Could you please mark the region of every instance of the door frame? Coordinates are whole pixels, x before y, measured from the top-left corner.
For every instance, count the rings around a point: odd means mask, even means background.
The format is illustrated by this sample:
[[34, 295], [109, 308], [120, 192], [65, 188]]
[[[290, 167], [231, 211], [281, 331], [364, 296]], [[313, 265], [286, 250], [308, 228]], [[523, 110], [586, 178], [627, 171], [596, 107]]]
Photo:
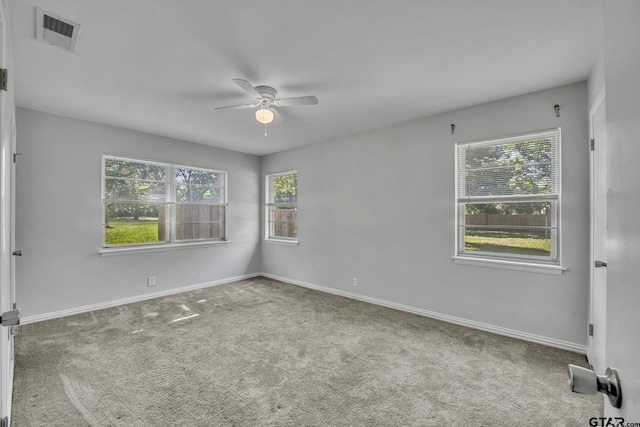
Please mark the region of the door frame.
[[[596, 259], [594, 245], [595, 228], [597, 225], [594, 220], [594, 208], [596, 201], [594, 197], [595, 173], [594, 157], [599, 147], [604, 147], [606, 148], [606, 140], [600, 143], [598, 148], [590, 151], [590, 184], [589, 203], [590, 225], [590, 239], [589, 268], [590, 275], [589, 286], [589, 304], [588, 329], [592, 324], [595, 330], [594, 318], [596, 310], [601, 310], [604, 317], [606, 318], [606, 302], [598, 301], [594, 298], [595, 290], [595, 263]], [[601, 360], [596, 361], [596, 353], [605, 354], [605, 349], [606, 343], [602, 342], [602, 347], [599, 352], [595, 347], [598, 343], [594, 341], [592, 336], [588, 333], [587, 357], [591, 365], [594, 366], [596, 372], [604, 373], [605, 365], [605, 360]], [[589, 137], [590, 141], [594, 141], [594, 118], [601, 107], [606, 106], [605, 101], [606, 96], [604, 86], [594, 100], [589, 112]], [[601, 332], [606, 340], [606, 334], [605, 325], [597, 325]], [[606, 210], [606, 199], [603, 205]], [[598, 365], [603, 364], [603, 366], [595, 366]]]

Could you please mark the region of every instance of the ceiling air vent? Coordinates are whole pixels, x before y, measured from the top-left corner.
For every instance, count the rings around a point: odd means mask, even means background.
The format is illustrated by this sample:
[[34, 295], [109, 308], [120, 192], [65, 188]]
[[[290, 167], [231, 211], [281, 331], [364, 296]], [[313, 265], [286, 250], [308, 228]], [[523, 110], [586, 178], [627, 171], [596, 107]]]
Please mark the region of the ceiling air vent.
[[52, 13], [36, 8], [36, 39], [41, 40], [69, 51], [74, 52], [76, 47], [80, 25]]

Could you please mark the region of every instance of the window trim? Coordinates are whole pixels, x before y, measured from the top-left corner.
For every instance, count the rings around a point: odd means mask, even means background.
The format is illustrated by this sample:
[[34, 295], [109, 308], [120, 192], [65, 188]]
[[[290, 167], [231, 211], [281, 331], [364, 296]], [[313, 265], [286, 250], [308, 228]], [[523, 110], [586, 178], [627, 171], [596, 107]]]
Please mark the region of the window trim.
[[148, 243], [150, 244], [132, 245], [121, 245], [121, 247], [103, 247], [97, 252], [102, 256], [111, 256], [133, 254], [152, 253], [173, 250], [193, 249], [207, 247], [223, 246], [227, 245], [232, 241], [228, 240], [210, 240], [206, 241], [191, 241], [184, 243], [167, 244], [167, 243], [160, 244]]
[[[270, 236], [270, 208], [273, 206], [293, 206], [297, 209], [298, 205], [297, 194], [297, 185], [296, 188], [296, 203], [274, 203], [269, 201], [271, 192], [270, 177], [282, 176], [295, 174], [297, 179], [298, 171], [295, 169], [265, 174], [265, 191], [264, 196], [265, 200], [264, 209], [264, 242], [283, 244], [286, 245], [298, 245], [299, 241], [298, 237], [292, 238], [281, 236], [283, 237], [275, 236]], [[296, 219], [296, 227], [298, 223]]]
[[[197, 166], [189, 166], [182, 163], [175, 163], [103, 153], [101, 164], [101, 180], [102, 222], [103, 228], [106, 215], [105, 201], [106, 197], [106, 159], [111, 159], [148, 164], [168, 168], [168, 175], [165, 182], [166, 188], [166, 200], [162, 202], [150, 202], [149, 204], [156, 203], [167, 207], [169, 240], [165, 242], [136, 243], [113, 245], [106, 245], [104, 230], [101, 234], [101, 246], [98, 252], [101, 255], [118, 255], [132, 253], [140, 253], [211, 246], [224, 245], [229, 243], [227, 226], [228, 204], [228, 171]], [[176, 180], [175, 173], [178, 168], [197, 170], [221, 174], [223, 183], [222, 182], [223, 196], [220, 204], [208, 204], [224, 207], [223, 238], [205, 239], [176, 240], [176, 206], [180, 205], [176, 200]]]
[[[455, 174], [454, 195], [455, 207], [454, 254], [451, 259], [457, 264], [471, 265], [550, 274], [560, 274], [567, 269], [562, 264], [562, 229], [561, 225], [562, 213], [562, 174], [561, 143], [561, 127], [553, 128], [517, 134], [505, 137], [455, 142], [454, 147]], [[459, 147], [472, 145], [479, 146], [491, 146], [541, 137], [554, 133], [557, 139], [557, 172], [556, 180], [557, 192], [553, 194], [534, 194], [499, 196], [474, 196], [474, 200], [486, 203], [499, 202], [512, 203], [528, 201], [552, 201], [555, 205], [554, 215], [556, 223], [555, 231], [556, 237], [552, 244], [552, 251], [550, 257], [538, 257], [529, 255], [513, 254], [501, 255], [495, 252], [464, 251], [464, 236], [461, 232], [464, 225], [464, 198], [459, 194], [460, 188], [460, 180]]]
[[484, 267], [489, 267], [503, 269], [555, 275], [560, 275], [568, 269], [562, 265], [554, 264], [548, 264], [502, 259], [477, 257], [471, 256], [453, 256], [452, 259], [456, 264], [465, 265]]

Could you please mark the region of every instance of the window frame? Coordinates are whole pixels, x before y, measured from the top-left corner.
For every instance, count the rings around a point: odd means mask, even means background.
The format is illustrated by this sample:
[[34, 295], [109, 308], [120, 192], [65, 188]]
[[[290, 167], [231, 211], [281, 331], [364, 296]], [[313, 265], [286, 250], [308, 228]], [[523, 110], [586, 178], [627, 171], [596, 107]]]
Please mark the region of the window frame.
[[[159, 161], [119, 155], [103, 154], [101, 164], [102, 233], [101, 248], [98, 252], [103, 255], [136, 252], [141, 252], [212, 245], [229, 243], [227, 236], [228, 194], [228, 173], [224, 170]], [[106, 244], [105, 239], [105, 231], [106, 205], [111, 199], [106, 199], [106, 163], [108, 159], [158, 166], [167, 168], [167, 176], [164, 182], [165, 188], [165, 201], [146, 203], [164, 205], [167, 219], [167, 240], [160, 242], [150, 242], [115, 244]], [[196, 204], [221, 207], [223, 212], [223, 220], [220, 224], [222, 237], [215, 238], [187, 239], [177, 239], [176, 226], [176, 209], [178, 205], [190, 204], [177, 201], [176, 170], [181, 168], [208, 172], [220, 175], [222, 183], [218, 188], [222, 189], [223, 194], [219, 203], [203, 203], [191, 202]], [[119, 199], [113, 199], [114, 203]]]
[[[557, 274], [561, 274], [566, 268], [562, 267], [562, 235], [561, 220], [562, 190], [561, 127], [524, 133], [506, 137], [469, 141], [456, 142], [454, 147], [455, 161], [455, 233], [454, 254], [453, 258], [456, 263], [483, 266], [493, 266], [501, 268]], [[468, 190], [460, 180], [466, 171], [465, 166], [460, 164], [462, 159], [460, 152], [462, 147], [487, 147], [534, 140], [551, 137], [556, 139], [552, 143], [552, 158], [556, 159], [552, 166], [552, 187], [556, 189], [550, 193], [479, 196], [471, 196], [467, 194]], [[484, 251], [473, 251], [465, 249], [465, 232], [467, 228], [465, 216], [466, 206], [470, 204], [483, 203], [516, 203], [518, 202], [550, 202], [552, 207], [551, 218], [551, 223], [548, 228], [551, 232], [551, 248], [549, 257], [544, 256]], [[492, 228], [500, 228], [509, 229], [507, 225], [502, 224]]]
[[[297, 183], [298, 177], [298, 171], [294, 169], [280, 172], [265, 174], [265, 206], [264, 213], [265, 217], [264, 222], [264, 240], [268, 242], [290, 244], [296, 245], [299, 243], [297, 231], [298, 222], [296, 213], [296, 219], [295, 223], [296, 227], [296, 237], [278, 236], [272, 235], [271, 228], [272, 223], [271, 218], [271, 208], [276, 206], [285, 207], [293, 207], [298, 213], [298, 187]], [[286, 176], [289, 175], [296, 175], [296, 203], [273, 203], [273, 189], [270, 181], [272, 177]]]

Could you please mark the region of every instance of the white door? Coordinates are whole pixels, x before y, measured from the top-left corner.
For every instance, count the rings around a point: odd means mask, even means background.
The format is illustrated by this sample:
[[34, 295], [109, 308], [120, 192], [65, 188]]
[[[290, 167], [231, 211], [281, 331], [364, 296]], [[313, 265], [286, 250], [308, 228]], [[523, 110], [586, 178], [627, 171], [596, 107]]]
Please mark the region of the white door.
[[606, 349], [606, 315], [607, 293], [607, 269], [604, 265], [607, 259], [606, 245], [607, 241], [607, 178], [606, 135], [606, 111], [604, 95], [598, 98], [591, 112], [591, 135], [593, 147], [591, 154], [591, 272], [590, 299], [590, 333], [588, 345], [588, 352], [589, 360], [597, 373], [602, 374], [606, 369], [605, 357]]
[[[9, 317], [5, 314], [14, 308], [15, 300], [15, 290], [13, 283], [14, 258], [12, 254], [14, 250], [13, 245], [13, 171], [13, 156], [15, 144], [14, 111], [12, 93], [0, 89], [0, 311], [3, 315], [3, 323]], [[13, 380], [13, 338], [10, 327], [0, 326], [0, 417], [4, 423], [6, 418], [10, 418]], [[6, 4], [4, 0], [0, 4], [0, 68], [7, 68], [7, 26], [4, 20], [6, 16], [4, 8]]]

